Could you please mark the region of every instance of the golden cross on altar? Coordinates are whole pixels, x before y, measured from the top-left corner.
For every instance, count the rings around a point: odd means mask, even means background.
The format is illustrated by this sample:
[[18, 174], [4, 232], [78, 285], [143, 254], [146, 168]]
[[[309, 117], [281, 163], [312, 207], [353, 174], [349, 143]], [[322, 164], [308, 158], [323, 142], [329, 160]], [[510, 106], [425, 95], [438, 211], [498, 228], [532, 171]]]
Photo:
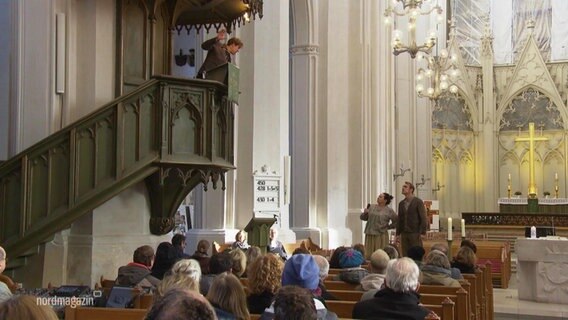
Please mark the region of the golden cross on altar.
[[530, 122], [529, 125], [529, 136], [515, 139], [515, 141], [520, 142], [525, 141], [529, 141], [529, 187], [528, 191], [529, 197], [533, 198], [537, 198], [537, 193], [535, 179], [535, 174], [534, 151], [535, 147], [534, 145], [535, 141], [545, 141], [549, 139], [545, 137], [535, 137], [534, 132], [534, 123]]

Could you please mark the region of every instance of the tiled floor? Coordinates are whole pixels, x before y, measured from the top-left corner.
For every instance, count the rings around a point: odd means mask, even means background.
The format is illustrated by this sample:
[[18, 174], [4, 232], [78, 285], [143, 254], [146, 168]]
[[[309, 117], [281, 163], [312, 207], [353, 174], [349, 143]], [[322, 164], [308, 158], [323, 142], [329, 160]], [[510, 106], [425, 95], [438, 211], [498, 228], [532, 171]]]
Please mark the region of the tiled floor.
[[563, 319], [568, 320], [568, 304], [551, 304], [528, 301], [518, 299], [517, 282], [516, 273], [513, 273], [511, 277], [510, 285], [508, 289], [494, 289], [494, 320], [509, 320], [516, 319], [520, 320], [537, 319], [550, 320]]

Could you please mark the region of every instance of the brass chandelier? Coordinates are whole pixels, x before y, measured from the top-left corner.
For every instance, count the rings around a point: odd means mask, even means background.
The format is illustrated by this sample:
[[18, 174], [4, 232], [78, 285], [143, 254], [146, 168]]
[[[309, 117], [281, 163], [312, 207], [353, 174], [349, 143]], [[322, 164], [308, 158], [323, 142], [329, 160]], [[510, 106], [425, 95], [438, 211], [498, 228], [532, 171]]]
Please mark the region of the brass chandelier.
[[393, 17], [402, 16], [408, 16], [408, 36], [407, 43], [403, 42], [403, 34], [401, 30], [397, 29], [393, 30], [393, 42], [392, 40], [393, 54], [397, 56], [402, 53], [407, 52], [410, 54], [411, 58], [415, 58], [418, 52], [430, 53], [432, 48], [436, 44], [437, 32], [430, 32], [423, 44], [417, 44], [416, 35], [416, 22], [419, 17], [428, 15], [434, 12], [437, 14], [437, 23], [443, 22], [444, 18], [442, 15], [443, 9], [438, 5], [430, 4], [430, 0], [393, 0], [384, 13], [386, 26], [392, 24]]

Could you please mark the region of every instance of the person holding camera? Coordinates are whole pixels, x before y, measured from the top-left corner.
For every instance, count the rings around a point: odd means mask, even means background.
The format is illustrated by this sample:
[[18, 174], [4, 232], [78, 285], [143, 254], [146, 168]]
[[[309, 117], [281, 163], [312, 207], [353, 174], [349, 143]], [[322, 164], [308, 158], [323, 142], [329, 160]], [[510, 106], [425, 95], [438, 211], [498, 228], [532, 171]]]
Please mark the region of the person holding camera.
[[367, 222], [364, 233], [365, 233], [365, 247], [367, 255], [366, 259], [369, 259], [371, 254], [378, 249], [382, 249], [389, 244], [388, 229], [394, 229], [397, 223], [398, 216], [389, 205], [394, 197], [387, 193], [382, 193], [378, 196], [376, 204], [368, 204], [367, 207], [361, 215], [360, 219]]

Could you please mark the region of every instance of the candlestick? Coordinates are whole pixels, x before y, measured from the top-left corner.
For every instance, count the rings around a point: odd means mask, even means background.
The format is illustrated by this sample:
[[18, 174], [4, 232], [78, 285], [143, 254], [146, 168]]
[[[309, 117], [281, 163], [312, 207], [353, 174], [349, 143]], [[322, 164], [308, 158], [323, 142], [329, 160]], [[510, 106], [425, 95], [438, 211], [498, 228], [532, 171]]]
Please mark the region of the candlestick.
[[448, 229], [447, 240], [451, 240], [453, 239], [452, 228], [452, 218], [450, 218], [452, 217], [448, 218]]
[[462, 239], [466, 238], [465, 223], [465, 219], [461, 219], [461, 233]]

